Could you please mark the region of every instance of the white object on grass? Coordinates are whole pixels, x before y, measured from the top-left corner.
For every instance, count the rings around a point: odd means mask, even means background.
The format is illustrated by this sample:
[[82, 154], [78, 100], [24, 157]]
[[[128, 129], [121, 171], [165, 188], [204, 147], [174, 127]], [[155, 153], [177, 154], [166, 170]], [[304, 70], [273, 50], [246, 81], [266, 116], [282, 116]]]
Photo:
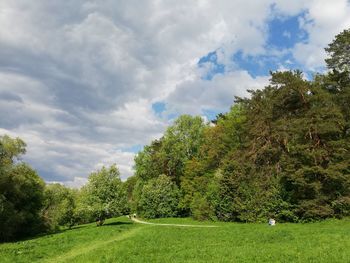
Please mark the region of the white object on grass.
[[275, 226], [276, 222], [274, 219], [270, 218], [269, 221], [269, 225], [271, 226]]

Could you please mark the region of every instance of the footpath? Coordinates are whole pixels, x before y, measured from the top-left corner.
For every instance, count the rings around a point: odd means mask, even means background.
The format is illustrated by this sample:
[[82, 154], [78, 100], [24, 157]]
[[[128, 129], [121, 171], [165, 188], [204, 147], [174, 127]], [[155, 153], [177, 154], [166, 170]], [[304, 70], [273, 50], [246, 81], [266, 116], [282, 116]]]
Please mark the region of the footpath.
[[209, 225], [196, 225], [182, 224], [178, 224], [160, 223], [155, 223], [143, 221], [134, 217], [131, 216], [130, 219], [136, 223], [151, 225], [164, 226], [184, 227], [191, 227], [208, 228], [214, 228], [219, 226]]

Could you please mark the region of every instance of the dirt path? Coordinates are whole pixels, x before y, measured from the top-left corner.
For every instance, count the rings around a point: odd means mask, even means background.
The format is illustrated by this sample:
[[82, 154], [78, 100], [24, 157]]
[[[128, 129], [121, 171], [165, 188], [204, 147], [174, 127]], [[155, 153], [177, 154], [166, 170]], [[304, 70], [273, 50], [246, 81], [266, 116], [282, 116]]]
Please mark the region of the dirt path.
[[195, 225], [181, 224], [177, 224], [159, 223], [154, 223], [143, 221], [133, 217], [130, 219], [136, 223], [151, 225], [164, 226], [184, 227], [191, 227], [208, 228], [214, 228], [219, 226], [209, 225]]

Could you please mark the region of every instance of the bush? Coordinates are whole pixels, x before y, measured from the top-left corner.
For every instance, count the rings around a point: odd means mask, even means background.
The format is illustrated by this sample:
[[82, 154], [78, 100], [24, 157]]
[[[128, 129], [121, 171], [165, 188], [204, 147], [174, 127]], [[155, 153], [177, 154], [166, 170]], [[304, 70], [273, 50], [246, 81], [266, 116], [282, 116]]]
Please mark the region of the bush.
[[143, 187], [141, 195], [138, 206], [138, 213], [142, 216], [147, 218], [151, 218], [170, 217], [177, 216], [178, 212], [179, 195], [180, 197], [179, 191], [177, 187], [171, 180], [168, 176], [164, 175], [160, 175], [158, 178], [152, 179]]
[[194, 194], [193, 200], [191, 204], [191, 208], [192, 216], [194, 219], [204, 221], [202, 220], [207, 220], [214, 219], [215, 217], [215, 212], [213, 208], [210, 205], [206, 198], [202, 196], [198, 193]]
[[346, 196], [339, 198], [333, 202], [332, 203], [332, 207], [334, 210], [337, 216], [337, 217], [342, 218], [340, 217], [350, 216], [350, 197]]

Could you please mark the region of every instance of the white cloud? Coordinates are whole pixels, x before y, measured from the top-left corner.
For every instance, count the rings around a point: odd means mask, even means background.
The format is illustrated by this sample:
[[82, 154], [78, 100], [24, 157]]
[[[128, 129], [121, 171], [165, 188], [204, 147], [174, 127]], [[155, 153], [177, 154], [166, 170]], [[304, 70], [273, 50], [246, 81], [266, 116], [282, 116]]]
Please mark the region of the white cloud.
[[225, 111], [233, 104], [235, 96], [245, 97], [248, 96], [247, 89], [253, 90], [264, 87], [268, 82], [269, 77], [265, 76], [254, 78], [249, 75], [247, 71], [234, 71], [224, 75], [218, 74], [211, 80], [196, 79], [195, 81], [189, 81], [181, 83], [172, 94], [169, 95], [167, 108], [170, 113], [174, 112], [195, 114], [199, 115], [205, 110], [213, 110]]
[[[124, 180], [133, 174], [132, 166], [135, 153], [122, 151], [115, 148], [115, 145], [104, 143], [92, 143], [88, 141], [85, 143], [78, 143], [58, 139], [54, 140], [44, 139], [44, 136], [40, 133], [28, 131], [18, 131], [14, 132], [0, 128], [0, 134], [8, 134], [11, 136], [18, 136], [30, 144], [27, 145], [28, 154], [22, 157], [24, 161], [31, 163], [36, 169], [40, 171], [46, 180], [50, 182], [61, 182], [69, 184], [77, 178], [81, 177], [86, 178], [91, 172], [101, 168], [104, 165], [110, 165], [117, 162], [121, 174], [121, 178]], [[82, 183], [82, 180], [77, 181]]]
[[[119, 165], [123, 178], [132, 175], [133, 153], [126, 150], [135, 145], [142, 145], [160, 136], [168, 123], [167, 119], [157, 116], [152, 110], [152, 102], [165, 101], [168, 112], [202, 114], [205, 109], [227, 110], [236, 95], [244, 96], [247, 88], [261, 87], [267, 80], [266, 76], [253, 78], [232, 62], [232, 55], [240, 49], [246, 55], [264, 54], [267, 37], [267, 21], [278, 15], [296, 15], [302, 10], [308, 10], [303, 26], [310, 36], [308, 42], [297, 45], [294, 54], [297, 59], [308, 66], [319, 66], [322, 49], [332, 36], [349, 23], [349, 8], [343, 0], [324, 10], [321, 5], [333, 5], [327, 2], [271, 0], [251, 1], [235, 0], [201, 1], [114, 1], [110, 0], [102, 2], [90, 0], [50, 1], [1, 0], [0, 8], [0, 134], [7, 133], [22, 137], [28, 144], [28, 153], [25, 158], [49, 181], [58, 181], [73, 186], [80, 185], [93, 169], [115, 162]], [[229, 72], [223, 75], [217, 75], [210, 81], [202, 80], [197, 65], [199, 58], [214, 50], [218, 50], [218, 62], [225, 64]]]
[[335, 35], [339, 33], [345, 29], [350, 27], [350, 3], [346, 0], [335, 0], [331, 1], [323, 0], [315, 0], [313, 1], [308, 1], [306, 14], [305, 18], [301, 20], [301, 26], [309, 35], [306, 43], [298, 43], [293, 52], [296, 59], [307, 68], [314, 70], [324, 66], [324, 60], [326, 56], [324, 49], [331, 42]]

